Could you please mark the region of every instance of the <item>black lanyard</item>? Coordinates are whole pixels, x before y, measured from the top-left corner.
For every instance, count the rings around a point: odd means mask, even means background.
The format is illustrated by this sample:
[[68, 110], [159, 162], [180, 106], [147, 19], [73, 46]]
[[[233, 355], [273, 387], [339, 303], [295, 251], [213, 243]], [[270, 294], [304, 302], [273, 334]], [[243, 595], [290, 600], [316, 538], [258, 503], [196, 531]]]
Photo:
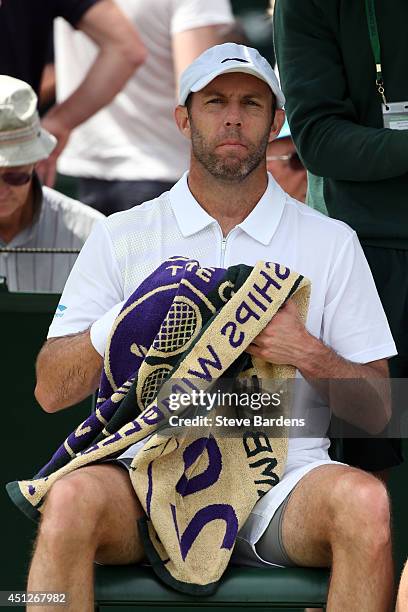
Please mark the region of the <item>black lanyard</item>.
[[381, 58], [381, 49], [378, 31], [374, 0], [365, 0], [365, 6], [367, 18], [370, 41], [376, 68], [376, 85], [379, 93], [385, 106], [387, 106], [387, 102], [385, 96], [385, 91], [382, 73]]

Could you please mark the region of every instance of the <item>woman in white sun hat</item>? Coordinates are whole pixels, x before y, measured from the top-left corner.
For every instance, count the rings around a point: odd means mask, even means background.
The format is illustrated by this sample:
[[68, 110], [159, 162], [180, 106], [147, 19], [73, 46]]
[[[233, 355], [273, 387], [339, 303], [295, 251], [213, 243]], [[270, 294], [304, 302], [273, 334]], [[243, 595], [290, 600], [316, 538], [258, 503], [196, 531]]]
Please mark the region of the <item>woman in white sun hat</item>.
[[76, 258], [75, 253], [65, 254], [53, 252], [43, 253], [25, 252], [21, 249], [44, 249], [67, 248], [74, 251], [80, 249], [90, 232], [94, 222], [103, 215], [96, 211], [53, 190], [42, 186], [35, 172], [36, 163], [47, 159], [56, 146], [56, 138], [41, 127], [37, 110], [37, 97], [31, 87], [23, 81], [4, 75], [0, 75], [0, 276], [6, 277], [9, 290], [16, 291], [60, 292]]

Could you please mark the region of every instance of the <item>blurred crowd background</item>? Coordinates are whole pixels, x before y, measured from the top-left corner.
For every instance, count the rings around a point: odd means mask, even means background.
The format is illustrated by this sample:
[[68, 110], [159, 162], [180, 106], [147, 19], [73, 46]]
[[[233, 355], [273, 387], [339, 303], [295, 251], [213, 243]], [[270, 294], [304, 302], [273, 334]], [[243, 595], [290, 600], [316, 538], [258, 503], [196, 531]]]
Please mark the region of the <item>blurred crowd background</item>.
[[[273, 31], [270, 5], [269, 0], [231, 0], [230, 5], [235, 22], [219, 27], [215, 41], [221, 43], [230, 41], [255, 47], [274, 67], [276, 63], [273, 44]], [[274, 175], [285, 191], [300, 201], [306, 201], [307, 178], [305, 169], [298, 155], [290, 133], [289, 125], [286, 121], [280, 141], [271, 145], [268, 152], [268, 168]], [[50, 61], [46, 66], [42, 82], [40, 98], [40, 111], [45, 113], [55, 101], [55, 94], [57, 90], [54, 62], [54, 47], [52, 38], [49, 48]], [[91, 193], [90, 197], [80, 180], [71, 180], [70, 176], [64, 173], [64, 163], [60, 162], [59, 166], [61, 170], [58, 177], [58, 188], [65, 193], [93, 206], [95, 197]], [[58, 20], [55, 30], [58, 44], [69, 29], [69, 25]], [[159, 182], [157, 192], [159, 194], [168, 187], [165, 181]], [[104, 213], [109, 214], [115, 210], [108, 203]], [[60, 59], [61, 66], [60, 73], [66, 68], [63, 55]], [[113, 196], [117, 205], [121, 198], [114, 191]], [[64, 92], [64, 82], [60, 75], [61, 82], [60, 86], [62, 95]], [[137, 202], [131, 199], [127, 201], [127, 206], [133, 205]], [[171, 126], [172, 137], [174, 142], [175, 126]], [[140, 194], [143, 202], [143, 195], [150, 197], [151, 193]], [[120, 208], [125, 208], [125, 202], [121, 202]], [[103, 205], [99, 199], [99, 210]], [[67, 52], [67, 47], [60, 50]], [[176, 133], [176, 140], [181, 139]], [[128, 195], [125, 189], [124, 198]], [[103, 190], [106, 194], [106, 184]]]
[[[156, 197], [171, 187], [188, 168], [189, 144], [178, 132], [173, 117], [179, 75], [207, 47], [225, 42], [237, 42], [255, 47], [274, 65], [272, 18], [268, 0], [114, 0], [41, 0], [41, 8], [28, 0], [5, 0], [0, 6], [0, 115], [0, 133], [6, 152], [0, 158], [0, 273], [10, 291], [61, 292], [77, 254], [99, 216], [112, 214]], [[267, 166], [285, 191], [301, 201], [305, 201], [307, 178], [286, 123], [279, 138], [268, 146]], [[57, 140], [40, 151], [24, 152], [29, 145], [20, 140], [22, 130], [28, 139], [37, 122], [35, 94], [10, 77], [29, 84], [38, 96], [38, 108], [45, 141], [49, 134]]]

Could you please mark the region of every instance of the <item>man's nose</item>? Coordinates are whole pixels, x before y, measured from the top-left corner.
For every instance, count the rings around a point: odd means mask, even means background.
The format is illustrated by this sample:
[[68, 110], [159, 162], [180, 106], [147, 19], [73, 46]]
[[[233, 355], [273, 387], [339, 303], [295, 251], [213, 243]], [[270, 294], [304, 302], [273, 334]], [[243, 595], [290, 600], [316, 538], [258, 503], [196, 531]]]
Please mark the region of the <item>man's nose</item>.
[[236, 126], [241, 127], [242, 125], [242, 117], [241, 110], [239, 105], [230, 105], [226, 110], [224, 122], [226, 127]]

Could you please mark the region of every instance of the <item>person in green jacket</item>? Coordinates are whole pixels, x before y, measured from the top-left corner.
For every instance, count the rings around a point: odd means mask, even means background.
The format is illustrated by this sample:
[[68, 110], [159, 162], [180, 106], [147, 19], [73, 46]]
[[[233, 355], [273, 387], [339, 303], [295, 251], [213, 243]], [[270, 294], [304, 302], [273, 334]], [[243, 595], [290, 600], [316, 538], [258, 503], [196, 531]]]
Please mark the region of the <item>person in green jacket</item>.
[[[300, 156], [309, 172], [308, 204], [326, 214], [349, 224], [357, 233], [372, 271], [397, 347], [398, 356], [390, 360], [390, 375], [396, 379], [408, 376], [408, 230], [408, 118], [408, 37], [405, 30], [408, 19], [408, 3], [404, 0], [300, 0], [276, 0], [274, 11], [274, 43], [291, 132]], [[373, 472], [381, 472], [402, 462], [400, 440], [376, 440], [348, 439], [343, 442], [344, 461]]]

